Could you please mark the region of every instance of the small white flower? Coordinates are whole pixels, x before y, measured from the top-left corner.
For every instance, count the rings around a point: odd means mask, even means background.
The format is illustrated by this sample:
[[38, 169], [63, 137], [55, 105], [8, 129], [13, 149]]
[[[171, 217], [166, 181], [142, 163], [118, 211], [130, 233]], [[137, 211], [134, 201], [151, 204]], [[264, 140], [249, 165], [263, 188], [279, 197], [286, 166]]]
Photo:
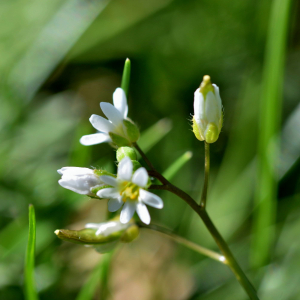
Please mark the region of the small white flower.
[[194, 96], [194, 106], [193, 127], [193, 131], [198, 139], [201, 141], [205, 140], [207, 143], [211, 143], [215, 142], [218, 138], [221, 130], [223, 121], [222, 108], [222, 103], [219, 92], [219, 88], [215, 84], [211, 84], [210, 77], [207, 75], [203, 77], [203, 80], [199, 88], [195, 91]]
[[101, 186], [105, 184], [100, 179], [100, 177], [95, 174], [94, 170], [88, 168], [72, 167], [64, 167], [56, 171], [63, 176], [58, 182], [61, 186], [65, 188], [73, 191], [77, 193], [86, 195], [93, 196], [92, 189]]
[[130, 224], [123, 224], [118, 221], [108, 221], [110, 222], [96, 223], [89, 223], [85, 225], [85, 228], [97, 229], [96, 234], [97, 235], [109, 236], [110, 235], [118, 231], [122, 231], [128, 228], [129, 225], [130, 227]]
[[105, 175], [100, 177], [103, 182], [114, 187], [112, 188], [104, 188], [96, 193], [101, 198], [109, 198], [108, 206], [108, 210], [112, 212], [116, 211], [124, 204], [120, 217], [120, 222], [124, 224], [128, 223], [136, 210], [142, 222], [146, 224], [150, 224], [150, 216], [146, 204], [159, 209], [163, 208], [163, 202], [161, 198], [156, 195], [145, 190], [149, 178], [146, 169], [142, 167], [137, 170], [133, 174], [133, 165], [131, 161], [127, 156], [119, 162], [117, 178], [110, 177]]
[[89, 119], [93, 127], [99, 131], [98, 133], [82, 136], [79, 142], [84, 145], [92, 145], [107, 142], [113, 142], [109, 134], [110, 132], [126, 138], [125, 130], [124, 126], [123, 121], [127, 119], [128, 109], [126, 94], [122, 88], [117, 88], [113, 94], [113, 101], [114, 105], [106, 102], [101, 102], [100, 105], [101, 109], [108, 119], [108, 120], [100, 116], [93, 114]]

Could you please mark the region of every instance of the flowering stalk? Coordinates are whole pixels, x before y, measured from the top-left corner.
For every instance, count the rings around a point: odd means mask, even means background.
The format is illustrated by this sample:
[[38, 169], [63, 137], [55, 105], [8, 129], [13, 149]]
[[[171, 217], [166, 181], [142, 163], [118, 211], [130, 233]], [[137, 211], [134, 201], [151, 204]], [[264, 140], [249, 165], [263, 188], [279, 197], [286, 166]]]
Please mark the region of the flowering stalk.
[[208, 186], [209, 175], [210, 167], [210, 158], [209, 143], [205, 142], [204, 141], [205, 147], [205, 166], [204, 177], [204, 181], [202, 193], [201, 198], [200, 205], [203, 209], [206, 207], [206, 203]]
[[136, 148], [143, 158], [146, 157], [145, 161], [151, 169], [151, 171], [147, 171], [149, 175], [154, 177], [161, 181], [162, 185], [151, 185], [149, 189], [167, 190], [178, 196], [182, 199], [197, 213], [204, 223], [206, 227], [214, 239], [219, 248], [225, 257], [227, 264], [230, 268], [239, 282], [246, 292], [251, 300], [259, 300], [256, 291], [243, 271], [234, 257], [232, 253], [227, 244], [211, 220], [204, 207], [198, 204], [193, 198], [183, 191], [177, 187], [172, 184], [158, 172], [155, 169], [152, 164], [148, 164], [149, 160], [140, 148], [136, 146]]
[[224, 264], [227, 264], [226, 258], [222, 255], [218, 253], [206, 248], [192, 242], [173, 233], [168, 230], [157, 225], [146, 225], [140, 222], [140, 223], [136, 224], [141, 228], [149, 229], [158, 232], [164, 236], [165, 236], [173, 240], [178, 243], [183, 245], [188, 248], [194, 251], [220, 262]]

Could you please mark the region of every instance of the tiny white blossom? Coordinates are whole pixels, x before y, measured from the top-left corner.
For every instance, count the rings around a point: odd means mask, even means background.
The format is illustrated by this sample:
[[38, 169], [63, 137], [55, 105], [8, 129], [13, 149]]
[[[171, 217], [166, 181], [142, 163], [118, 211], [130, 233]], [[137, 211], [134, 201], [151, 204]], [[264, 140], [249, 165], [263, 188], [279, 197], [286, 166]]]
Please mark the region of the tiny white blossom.
[[92, 189], [101, 186], [105, 184], [100, 178], [100, 177], [95, 174], [94, 170], [88, 168], [72, 167], [64, 167], [56, 171], [63, 176], [58, 182], [61, 186], [65, 188], [73, 191], [79, 194], [89, 195], [90, 196], [95, 195], [92, 193]]
[[120, 222], [124, 224], [128, 223], [136, 210], [142, 222], [146, 224], [150, 224], [150, 216], [147, 208], [145, 204], [160, 209], [163, 207], [163, 202], [161, 198], [156, 195], [145, 190], [149, 177], [145, 168], [141, 167], [133, 173], [133, 165], [131, 161], [128, 157], [124, 157], [119, 164], [117, 178], [114, 178], [110, 176], [101, 176], [100, 179], [105, 183], [113, 187], [111, 188], [104, 188], [96, 193], [101, 198], [106, 198], [110, 199], [108, 203], [108, 210], [112, 212], [116, 211], [124, 204], [120, 217]]
[[122, 88], [117, 88], [113, 94], [113, 101], [114, 105], [106, 102], [101, 102], [100, 106], [103, 112], [108, 119], [102, 117], [94, 114], [89, 119], [93, 127], [99, 131], [98, 133], [82, 136], [79, 142], [84, 145], [92, 145], [107, 142], [113, 142], [109, 134], [110, 132], [126, 138], [127, 138], [124, 126], [123, 121], [127, 119], [128, 109], [126, 94]]
[[207, 75], [203, 77], [203, 81], [198, 89], [194, 92], [194, 107], [193, 126], [193, 130], [197, 138], [201, 141], [205, 140], [207, 143], [211, 143], [215, 142], [218, 138], [221, 130], [223, 121], [222, 108], [222, 103], [219, 92], [219, 88], [215, 84], [211, 84], [210, 77]]

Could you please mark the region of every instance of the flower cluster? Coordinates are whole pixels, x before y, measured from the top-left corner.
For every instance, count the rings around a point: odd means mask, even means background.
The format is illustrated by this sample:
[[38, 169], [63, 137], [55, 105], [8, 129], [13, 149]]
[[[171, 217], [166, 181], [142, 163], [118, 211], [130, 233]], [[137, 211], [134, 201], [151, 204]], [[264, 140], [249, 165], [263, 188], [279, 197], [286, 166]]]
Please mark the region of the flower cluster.
[[[115, 220], [97, 224], [93, 223], [86, 224], [86, 228], [80, 231], [59, 230], [55, 232], [60, 238], [90, 245], [97, 245], [99, 251], [105, 251], [120, 240], [131, 241], [138, 235], [135, 224], [132, 220], [135, 211], [143, 223], [149, 224], [151, 219], [146, 205], [159, 209], [163, 207], [163, 199], [148, 191], [151, 182], [146, 169], [139, 164], [135, 151], [131, 146], [137, 147], [136, 142], [139, 137], [139, 131], [137, 127], [128, 117], [128, 107], [126, 93], [122, 88], [117, 88], [113, 94], [113, 105], [102, 101], [99, 105], [107, 119], [94, 114], [89, 119], [91, 124], [99, 132], [83, 136], [79, 141], [84, 145], [92, 145], [107, 142], [118, 148], [117, 159], [119, 163], [116, 176], [103, 170], [73, 167], [66, 167], [59, 169], [58, 173], [62, 176], [59, 182], [61, 186], [77, 193], [100, 199], [108, 199], [108, 211], [115, 212], [122, 208], [119, 217]], [[222, 105], [218, 87], [210, 82], [210, 76], [204, 76], [203, 81], [194, 94], [194, 105], [193, 130], [198, 140], [213, 143], [218, 139], [222, 126]], [[123, 86], [129, 86], [128, 71], [124, 70], [123, 79], [127, 80]]]

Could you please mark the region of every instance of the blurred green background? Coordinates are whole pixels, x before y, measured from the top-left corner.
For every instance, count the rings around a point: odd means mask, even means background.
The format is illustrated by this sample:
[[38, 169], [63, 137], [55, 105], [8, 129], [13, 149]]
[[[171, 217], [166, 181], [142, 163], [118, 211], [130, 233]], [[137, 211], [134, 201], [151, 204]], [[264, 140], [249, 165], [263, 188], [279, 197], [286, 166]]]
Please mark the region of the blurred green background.
[[[106, 219], [107, 203], [76, 194], [59, 186], [57, 170], [63, 166], [100, 167], [115, 172], [115, 151], [107, 144], [85, 147], [78, 142], [82, 135], [95, 132], [88, 120], [91, 114], [102, 115], [98, 102], [112, 102], [112, 92], [120, 85], [125, 58], [129, 57], [132, 63], [129, 103], [129, 117], [135, 121], [143, 132], [156, 123], [155, 133], [143, 140], [140, 146], [144, 148], [158, 135], [162, 136], [146, 154], [161, 173], [186, 151], [193, 151], [193, 157], [171, 181], [199, 201], [203, 182], [204, 145], [195, 138], [191, 130], [191, 115], [193, 111], [193, 94], [206, 73], [219, 86], [224, 108], [224, 125], [219, 140], [211, 146], [211, 177], [209, 189], [208, 212], [258, 291], [261, 299], [300, 299], [299, 271], [300, 263], [300, 192], [299, 188], [300, 152], [300, 39], [299, 2], [283, 0], [241, 0], [77, 0], [13, 1], [3, 0], [0, 4], [0, 136], [0, 300], [24, 299], [23, 275], [28, 229], [28, 203], [35, 204], [37, 222], [36, 278], [40, 299], [76, 299], [93, 270], [107, 256], [96, 253], [93, 249], [67, 243], [57, 239], [53, 232], [57, 228], [82, 229], [87, 222], [100, 222]], [[93, 299], [170, 299], [174, 300], [189, 299], [248, 299], [228, 268], [148, 231], [142, 231], [138, 240], [119, 248], [112, 259], [106, 285], [96, 286]], [[178, 198], [166, 192], [158, 192], [166, 204], [162, 211], [151, 210], [152, 222], [163, 225], [182, 236], [217, 251], [217, 247], [197, 215]]]

